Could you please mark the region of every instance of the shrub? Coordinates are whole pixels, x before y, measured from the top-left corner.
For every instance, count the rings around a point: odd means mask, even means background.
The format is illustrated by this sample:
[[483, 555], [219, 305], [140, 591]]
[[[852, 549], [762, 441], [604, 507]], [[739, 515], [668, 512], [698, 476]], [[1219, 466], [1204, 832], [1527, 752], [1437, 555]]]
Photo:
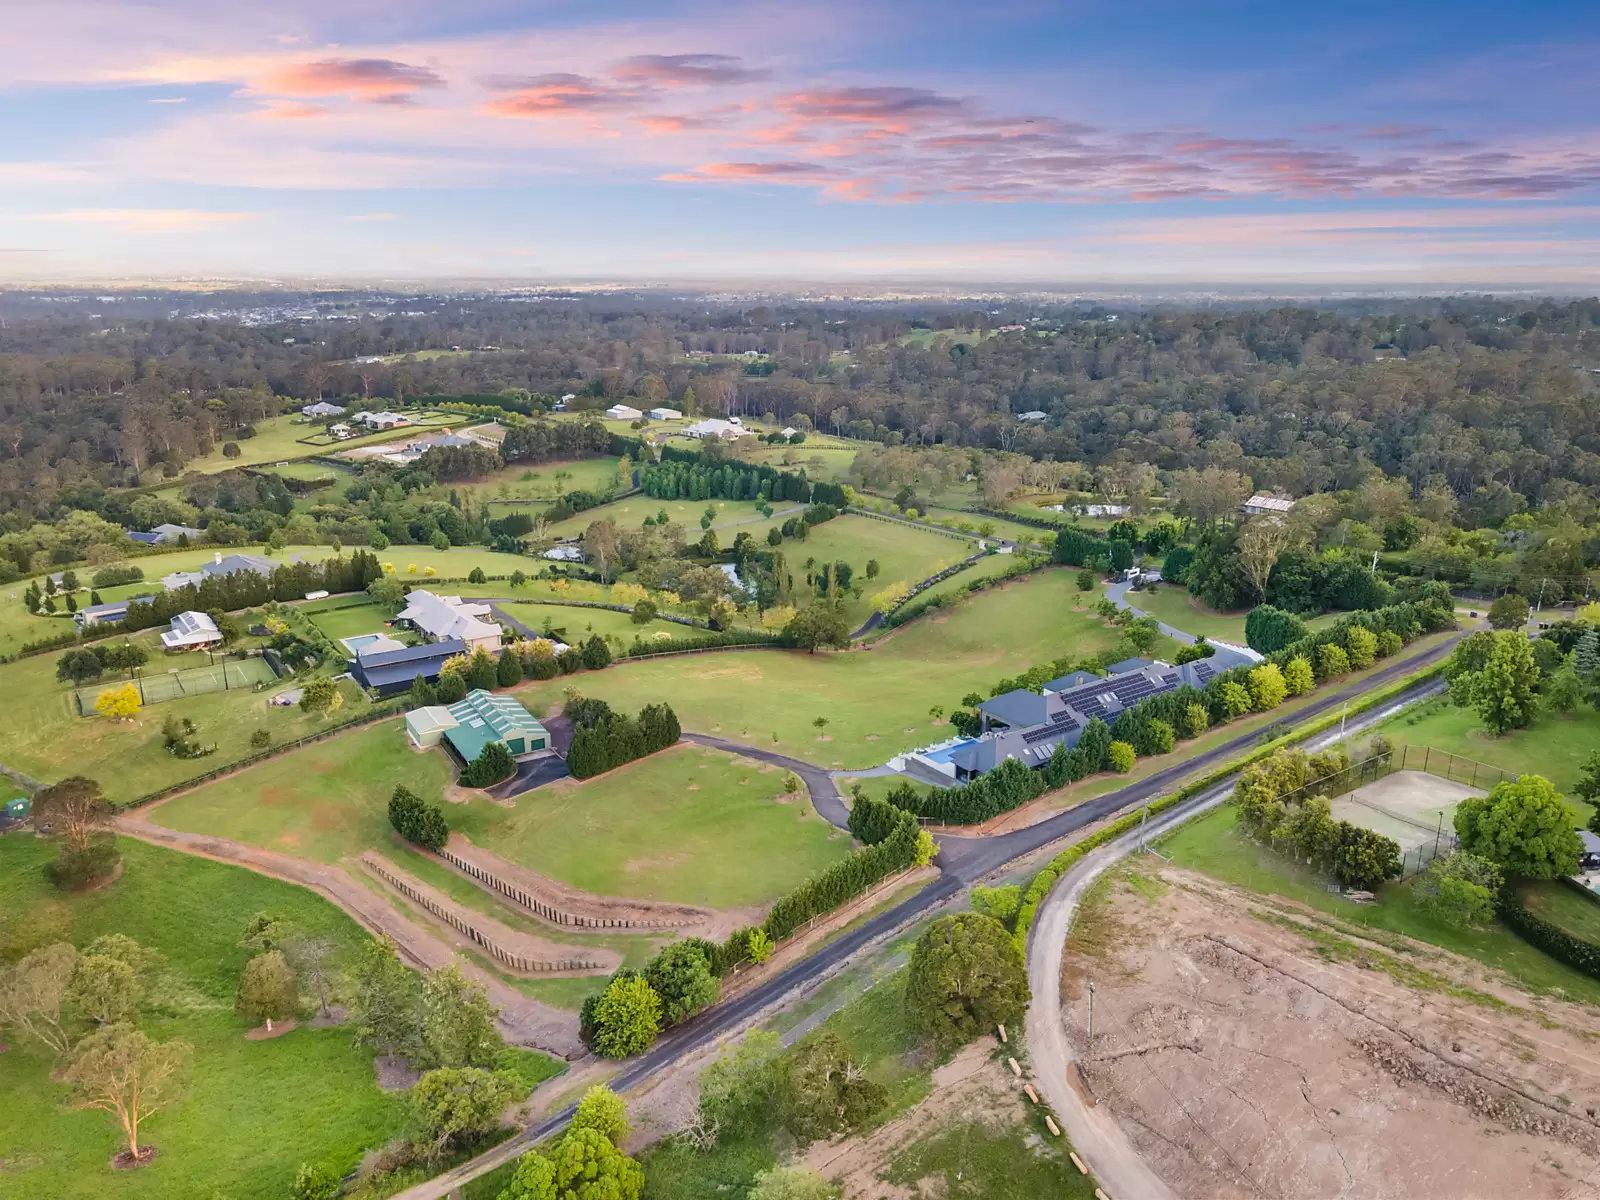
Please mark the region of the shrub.
[[1530, 613], [1530, 606], [1527, 599], [1515, 593], [1507, 593], [1495, 599], [1488, 610], [1488, 622], [1496, 630], [1510, 630], [1519, 628], [1527, 623]]
[[463, 769], [460, 775], [460, 785], [471, 788], [486, 788], [509, 778], [516, 773], [517, 764], [508, 747], [501, 741], [491, 741], [485, 745], [477, 758]]
[[1201, 736], [1209, 726], [1209, 715], [1204, 705], [1197, 702], [1192, 702], [1185, 706], [1183, 717], [1184, 732], [1186, 737], [1193, 738]]
[[1361, 670], [1371, 667], [1376, 659], [1379, 643], [1377, 635], [1371, 631], [1360, 627], [1351, 627], [1346, 634], [1346, 650], [1351, 667], [1356, 670]]
[[826, 1028], [805, 1037], [785, 1057], [781, 1101], [785, 1125], [799, 1139], [828, 1138], [860, 1127], [888, 1105], [887, 1089], [866, 1077], [861, 1064], [842, 1037]]
[[612, 655], [609, 647], [603, 638], [597, 634], [592, 636], [583, 646], [581, 652], [581, 662], [583, 667], [589, 670], [601, 670], [612, 663]]
[[1280, 705], [1287, 695], [1287, 686], [1285, 678], [1276, 664], [1267, 663], [1250, 670], [1248, 677], [1252, 706], [1256, 711], [1267, 711]]
[[1131, 744], [1121, 741], [1113, 741], [1108, 749], [1107, 756], [1109, 768], [1118, 773], [1127, 773], [1133, 768], [1136, 757], [1135, 749]]
[[1306, 638], [1309, 632], [1303, 622], [1293, 614], [1269, 604], [1263, 604], [1253, 608], [1246, 618], [1246, 643], [1260, 654], [1269, 654], [1285, 648]]
[[1351, 666], [1346, 652], [1342, 647], [1329, 643], [1318, 646], [1317, 675], [1323, 680], [1347, 673]]
[[1160, 755], [1169, 753], [1174, 749], [1176, 741], [1176, 731], [1171, 724], [1158, 718], [1153, 718], [1148, 722], [1146, 738], [1149, 755]]
[[1309, 661], [1300, 655], [1289, 660], [1282, 669], [1283, 679], [1289, 695], [1300, 696], [1309, 692], [1315, 687], [1315, 676]]
[[638, 975], [623, 975], [619, 973], [599, 996], [593, 1008], [593, 1047], [597, 1053], [609, 1058], [622, 1058], [643, 1052], [654, 1040], [661, 1026], [662, 1000], [646, 979]]
[[1381, 658], [1387, 658], [1399, 652], [1403, 647], [1403, 642], [1399, 635], [1389, 630], [1384, 630], [1378, 637], [1377, 655]]
[[1412, 895], [1419, 911], [1457, 929], [1486, 924], [1495, 916], [1497, 897], [1504, 884], [1502, 873], [1492, 861], [1469, 853], [1457, 852], [1435, 860], [1412, 884]]
[[1576, 873], [1583, 846], [1576, 832], [1576, 814], [1546, 778], [1530, 774], [1497, 784], [1486, 796], [1464, 798], [1456, 809], [1454, 825], [1463, 850], [1496, 863], [1508, 873], [1534, 879], [1558, 878]]
[[442, 809], [436, 805], [429, 805], [403, 785], [397, 785], [391, 796], [388, 808], [389, 818], [394, 829], [409, 841], [435, 851], [441, 849], [448, 841], [449, 831]]

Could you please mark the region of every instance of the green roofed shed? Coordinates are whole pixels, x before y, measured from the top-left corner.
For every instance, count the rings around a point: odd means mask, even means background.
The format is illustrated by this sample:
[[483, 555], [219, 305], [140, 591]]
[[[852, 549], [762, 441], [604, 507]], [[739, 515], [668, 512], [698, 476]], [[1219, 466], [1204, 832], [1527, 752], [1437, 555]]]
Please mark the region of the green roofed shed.
[[448, 713], [455, 721], [455, 726], [443, 730], [443, 735], [466, 763], [475, 761], [489, 742], [502, 741], [514, 756], [550, 748], [549, 735], [541, 723], [513, 698], [479, 689], [471, 692], [461, 701], [448, 707]]

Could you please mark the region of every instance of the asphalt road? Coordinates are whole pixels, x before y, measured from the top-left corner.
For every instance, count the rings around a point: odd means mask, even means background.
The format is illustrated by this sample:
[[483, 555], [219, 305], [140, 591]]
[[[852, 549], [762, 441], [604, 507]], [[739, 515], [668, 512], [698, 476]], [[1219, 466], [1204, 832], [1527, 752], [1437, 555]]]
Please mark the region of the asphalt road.
[[[629, 1063], [610, 1085], [620, 1092], [643, 1083], [681, 1059], [739, 1027], [773, 1003], [845, 962], [864, 946], [912, 922], [1007, 863], [1068, 836], [1104, 818], [1166, 793], [1180, 778], [1235, 756], [1259, 743], [1259, 731], [1235, 737], [1111, 793], [1080, 804], [1028, 828], [992, 838], [940, 838], [940, 878], [896, 906], [877, 915], [750, 992], [707, 1011], [663, 1037], [648, 1053]], [[564, 1127], [574, 1111], [570, 1107], [539, 1122], [482, 1156], [398, 1195], [401, 1200], [437, 1200], [452, 1189], [512, 1159]], [[847, 811], [830, 776], [822, 768], [762, 749], [703, 734], [687, 733], [685, 739], [792, 769], [812, 788], [813, 801], [824, 818], [843, 828]], [[1390, 683], [1420, 671], [1448, 655], [1464, 632], [1429, 650], [1388, 665], [1367, 678], [1321, 697], [1295, 714], [1295, 725], [1309, 721]]]

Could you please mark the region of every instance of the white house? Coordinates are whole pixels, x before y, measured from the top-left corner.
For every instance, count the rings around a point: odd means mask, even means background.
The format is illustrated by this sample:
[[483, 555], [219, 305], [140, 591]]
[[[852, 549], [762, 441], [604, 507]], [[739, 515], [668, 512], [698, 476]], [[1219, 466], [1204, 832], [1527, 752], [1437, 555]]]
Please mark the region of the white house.
[[542, 557], [549, 560], [567, 562], [581, 562], [585, 559], [580, 548], [575, 545], [557, 545], [543, 552]]
[[650, 419], [664, 421], [681, 420], [683, 416], [682, 411], [666, 407], [659, 407], [649, 410], [648, 415]]
[[781, 436], [787, 440], [793, 438], [798, 431], [793, 426], [786, 426], [781, 432]]
[[490, 604], [466, 602], [460, 597], [439, 596], [424, 590], [414, 590], [406, 596], [406, 607], [396, 616], [395, 621], [407, 622], [435, 642], [455, 638], [464, 642], [469, 652], [481, 646], [491, 651], [497, 651], [501, 648], [502, 631], [499, 625], [483, 619], [492, 611]]
[[1253, 495], [1241, 505], [1241, 511], [1247, 515], [1270, 515], [1281, 516], [1290, 512], [1294, 506], [1295, 501], [1260, 493]]
[[343, 406], [335, 405], [327, 402], [319, 401], [314, 403], [303, 406], [301, 410], [302, 415], [313, 418], [319, 418], [343, 415], [346, 410]]
[[736, 420], [725, 420], [712, 418], [689, 426], [684, 431], [686, 435], [697, 439], [716, 438], [735, 439], [748, 435], [751, 431], [746, 429]]
[[408, 418], [400, 414], [386, 411], [380, 412], [357, 412], [350, 417], [350, 422], [379, 430], [401, 427], [411, 424]]
[[344, 440], [352, 436], [354, 431], [348, 424], [339, 423], [330, 426], [328, 432], [337, 439]]
[[1018, 421], [1034, 422], [1047, 420], [1047, 415], [1044, 411], [1038, 410], [1032, 410], [1018, 414]]
[[182, 536], [187, 536], [192, 542], [201, 536], [201, 530], [184, 525], [171, 523], [162, 523], [154, 527], [149, 532], [155, 535], [157, 544], [165, 544], [174, 543]]
[[169, 631], [160, 634], [165, 647], [170, 650], [196, 649], [218, 644], [222, 641], [222, 636], [213, 620], [205, 612], [187, 611], [176, 615], [172, 620]]
[[619, 403], [605, 409], [605, 416], [609, 419], [630, 421], [640, 419], [643, 415], [640, 410], [624, 404]]

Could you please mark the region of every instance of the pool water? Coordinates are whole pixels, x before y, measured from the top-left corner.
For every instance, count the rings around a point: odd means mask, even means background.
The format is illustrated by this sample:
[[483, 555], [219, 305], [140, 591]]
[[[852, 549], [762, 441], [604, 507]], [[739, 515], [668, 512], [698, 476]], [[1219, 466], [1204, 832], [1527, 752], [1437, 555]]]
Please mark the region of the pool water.
[[344, 645], [353, 652], [358, 652], [373, 643], [383, 639], [383, 635], [374, 633], [342, 639]]
[[931, 761], [945, 763], [951, 762], [956, 752], [973, 743], [976, 739], [966, 739], [949, 746], [924, 753], [923, 757]]

